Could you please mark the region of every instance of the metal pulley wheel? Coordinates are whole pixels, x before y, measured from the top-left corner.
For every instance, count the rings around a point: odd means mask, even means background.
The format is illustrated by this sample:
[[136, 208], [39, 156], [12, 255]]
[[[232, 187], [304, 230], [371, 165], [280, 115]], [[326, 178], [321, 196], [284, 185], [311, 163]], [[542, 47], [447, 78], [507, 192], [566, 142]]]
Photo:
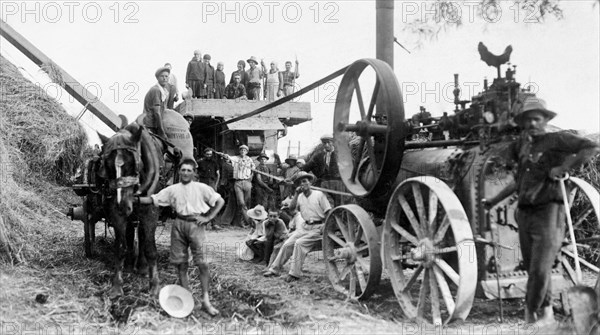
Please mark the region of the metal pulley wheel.
[[404, 109], [401, 90], [392, 68], [385, 62], [375, 59], [362, 59], [353, 63], [346, 71], [342, 79], [336, 100], [334, 115], [334, 128], [333, 132], [338, 156], [338, 165], [341, 177], [349, 191], [356, 196], [371, 196], [378, 197], [390, 192], [390, 186], [395, 179], [400, 168], [406, 133], [404, 122]]
[[[595, 283], [586, 282], [584, 277], [584, 284], [593, 285], [599, 283], [598, 277], [600, 273], [598, 266], [598, 256], [595, 256], [596, 262], [592, 263], [583, 259], [582, 254], [589, 253], [592, 251], [600, 249], [600, 195], [594, 187], [580, 178], [571, 177], [565, 182], [570, 191], [568, 193], [568, 202], [574, 230], [580, 267], [594, 273]], [[567, 278], [574, 284], [580, 284], [577, 274], [576, 268], [577, 268], [573, 246], [570, 236], [566, 228], [565, 236], [561, 250], [561, 262]]]
[[380, 254], [380, 239], [376, 227], [366, 211], [359, 206], [351, 204], [337, 207], [333, 209], [326, 219], [323, 235], [323, 252], [329, 278], [335, 290], [344, 294], [350, 299], [365, 299], [372, 294], [380, 281], [382, 269]]
[[447, 323], [456, 319], [464, 320], [468, 315], [472, 306], [477, 282], [477, 258], [471, 227], [466, 214], [458, 198], [444, 182], [432, 176], [423, 176], [407, 179], [396, 188], [389, 202], [382, 234], [382, 243], [384, 262], [391, 279], [392, 285], [402, 310], [407, 317], [414, 319], [424, 319], [433, 324]]

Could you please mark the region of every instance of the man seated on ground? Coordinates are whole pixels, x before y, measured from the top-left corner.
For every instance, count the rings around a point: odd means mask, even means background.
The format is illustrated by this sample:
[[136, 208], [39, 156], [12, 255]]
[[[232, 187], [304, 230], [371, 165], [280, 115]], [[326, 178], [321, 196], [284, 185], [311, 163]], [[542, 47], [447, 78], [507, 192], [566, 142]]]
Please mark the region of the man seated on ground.
[[170, 262], [178, 266], [178, 275], [181, 286], [189, 290], [188, 265], [189, 259], [188, 248], [191, 248], [194, 263], [197, 265], [203, 293], [202, 303], [207, 312], [211, 315], [215, 315], [219, 313], [210, 303], [208, 294], [209, 284], [209, 269], [202, 252], [202, 245], [206, 239], [205, 224], [211, 221], [219, 212], [224, 204], [224, 199], [210, 187], [202, 183], [192, 181], [196, 164], [192, 158], [187, 158], [182, 161], [179, 168], [180, 182], [170, 186], [149, 197], [139, 197], [139, 204], [153, 204], [157, 206], [170, 206], [177, 212], [177, 217], [173, 223], [171, 230]]
[[[250, 240], [246, 241], [246, 245], [253, 251], [255, 256], [252, 262], [261, 263], [263, 262], [268, 265], [275, 246], [281, 244], [287, 235], [287, 229], [283, 221], [279, 218], [279, 214], [277, 210], [271, 209], [268, 214], [268, 219], [259, 222], [255, 232]], [[248, 215], [252, 218], [258, 217], [257, 213], [264, 210], [261, 205], [257, 205], [255, 208], [248, 211]]]
[[255, 245], [256, 242], [263, 238], [264, 234], [264, 227], [261, 223], [267, 218], [268, 214], [262, 205], [258, 205], [250, 209], [245, 213], [250, 220], [251, 230], [249, 234], [249, 239], [245, 242], [248, 247], [253, 251], [254, 255], [253, 262], [258, 262], [262, 260], [262, 249], [258, 249]]
[[302, 272], [302, 265], [307, 254], [321, 242], [324, 225], [324, 220], [327, 214], [331, 209], [331, 205], [327, 198], [323, 192], [311, 189], [312, 182], [315, 180], [315, 176], [309, 173], [301, 172], [295, 178], [294, 183], [297, 187], [290, 207], [294, 208], [300, 212], [302, 220], [300, 224], [301, 228], [292, 233], [284, 243], [276, 258], [263, 275], [266, 277], [277, 276], [289, 258], [292, 257], [292, 262], [290, 268], [289, 275], [285, 278], [286, 282], [292, 282], [300, 279]]

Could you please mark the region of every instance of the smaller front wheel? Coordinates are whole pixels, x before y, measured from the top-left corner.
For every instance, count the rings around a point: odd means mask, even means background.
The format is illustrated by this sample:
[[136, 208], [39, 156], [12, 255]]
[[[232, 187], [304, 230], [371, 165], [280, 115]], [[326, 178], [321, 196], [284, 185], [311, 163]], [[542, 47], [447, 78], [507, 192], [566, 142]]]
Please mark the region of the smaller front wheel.
[[333, 209], [326, 219], [323, 236], [323, 252], [330, 281], [336, 291], [343, 293], [350, 299], [366, 299], [371, 295], [380, 281], [382, 269], [380, 254], [380, 240], [376, 227], [366, 211], [357, 205], [351, 204], [337, 207]]

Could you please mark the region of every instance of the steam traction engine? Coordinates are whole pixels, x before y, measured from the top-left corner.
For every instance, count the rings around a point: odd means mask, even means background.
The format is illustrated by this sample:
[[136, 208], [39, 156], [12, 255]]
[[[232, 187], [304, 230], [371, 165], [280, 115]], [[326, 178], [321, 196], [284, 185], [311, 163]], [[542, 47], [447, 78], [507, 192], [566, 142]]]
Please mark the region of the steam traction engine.
[[[459, 75], [455, 75], [455, 109], [452, 115], [432, 117], [424, 110], [406, 121], [400, 87], [391, 67], [382, 60], [364, 59], [352, 64], [344, 74], [335, 106], [334, 131], [340, 173], [348, 190], [358, 198], [357, 203], [335, 207], [325, 221], [323, 250], [329, 278], [335, 289], [354, 299], [364, 299], [374, 292], [382, 274], [382, 262], [386, 268], [400, 306], [407, 317], [424, 319], [437, 324], [468, 317], [476, 293], [491, 299], [524, 297], [527, 274], [521, 266], [515, 213], [517, 209], [516, 194], [506, 198], [487, 212], [482, 205], [482, 199], [493, 197], [514, 180], [515, 169], [509, 169], [507, 150], [510, 143], [516, 139], [517, 131], [512, 119], [525, 97], [535, 95], [521, 88], [515, 80], [516, 67], [508, 67], [504, 77], [499, 74], [501, 64], [497, 64], [498, 76], [489, 87], [486, 79], [483, 92], [467, 100], [460, 100]], [[574, 225], [586, 226], [597, 232], [600, 197], [594, 188], [577, 178], [571, 178], [568, 183]], [[558, 293], [576, 282], [574, 252], [567, 233], [561, 257], [556, 262], [552, 275], [553, 292]], [[582, 260], [583, 265], [598, 273], [598, 268]]]

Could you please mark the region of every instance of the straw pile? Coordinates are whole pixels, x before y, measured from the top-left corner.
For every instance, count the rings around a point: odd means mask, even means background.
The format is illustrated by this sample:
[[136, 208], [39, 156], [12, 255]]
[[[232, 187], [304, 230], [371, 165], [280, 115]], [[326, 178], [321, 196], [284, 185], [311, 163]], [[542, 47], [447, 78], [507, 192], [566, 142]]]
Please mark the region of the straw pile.
[[82, 163], [82, 153], [87, 144], [85, 132], [73, 117], [69, 116], [59, 103], [51, 98], [39, 87], [26, 80], [14, 65], [0, 57], [0, 138], [0, 165], [1, 169], [0, 208], [0, 257], [5, 261], [17, 263], [38, 254], [34, 241], [38, 238], [42, 239], [47, 233], [43, 228], [67, 206], [64, 188], [58, 185], [66, 185]]

